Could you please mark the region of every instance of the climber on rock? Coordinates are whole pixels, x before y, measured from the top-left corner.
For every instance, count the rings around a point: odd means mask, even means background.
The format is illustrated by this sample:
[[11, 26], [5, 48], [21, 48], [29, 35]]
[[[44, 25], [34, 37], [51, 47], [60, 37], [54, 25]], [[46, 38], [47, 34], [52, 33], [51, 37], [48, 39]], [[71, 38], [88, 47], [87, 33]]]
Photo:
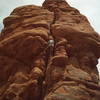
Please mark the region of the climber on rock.
[[52, 36], [50, 36], [49, 39], [48, 44], [48, 48], [50, 58], [52, 56], [53, 56], [54, 43], [54, 40]]
[[49, 47], [54, 47], [54, 40], [52, 36], [50, 36], [49, 39], [48, 43]]

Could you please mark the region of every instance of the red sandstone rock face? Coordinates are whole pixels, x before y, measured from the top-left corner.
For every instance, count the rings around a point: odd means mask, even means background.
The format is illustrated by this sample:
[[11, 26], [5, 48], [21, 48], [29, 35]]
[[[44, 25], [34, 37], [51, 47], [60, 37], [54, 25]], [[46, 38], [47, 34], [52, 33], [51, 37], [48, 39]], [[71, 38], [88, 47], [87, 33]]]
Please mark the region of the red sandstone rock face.
[[93, 29], [89, 23], [86, 17], [81, 14], [77, 9], [71, 7], [63, 0], [45, 0], [42, 7], [32, 5], [24, 6], [15, 9], [8, 17], [4, 19], [3, 24], [4, 22], [4, 28], [1, 34], [0, 41], [0, 100], [99, 100], [100, 96], [100, 85], [98, 85], [99, 81], [98, 76], [98, 72], [96, 66], [98, 62], [98, 58], [100, 57], [100, 37]]

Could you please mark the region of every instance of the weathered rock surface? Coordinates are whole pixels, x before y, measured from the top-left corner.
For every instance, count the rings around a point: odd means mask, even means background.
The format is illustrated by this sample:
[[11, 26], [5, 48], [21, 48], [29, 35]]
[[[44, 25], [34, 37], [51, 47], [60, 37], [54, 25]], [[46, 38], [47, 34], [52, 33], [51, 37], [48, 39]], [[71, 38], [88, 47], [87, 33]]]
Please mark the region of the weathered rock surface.
[[99, 100], [100, 96], [100, 89], [98, 72], [96, 66], [98, 64], [98, 60], [100, 56], [100, 37], [93, 29], [85, 16], [81, 14], [78, 10], [72, 7], [64, 0], [45, 0], [42, 7], [38, 6], [30, 5], [19, 7], [13, 10], [10, 16], [6, 17], [3, 22], [4, 24], [4, 28], [1, 33], [0, 40], [0, 100]]

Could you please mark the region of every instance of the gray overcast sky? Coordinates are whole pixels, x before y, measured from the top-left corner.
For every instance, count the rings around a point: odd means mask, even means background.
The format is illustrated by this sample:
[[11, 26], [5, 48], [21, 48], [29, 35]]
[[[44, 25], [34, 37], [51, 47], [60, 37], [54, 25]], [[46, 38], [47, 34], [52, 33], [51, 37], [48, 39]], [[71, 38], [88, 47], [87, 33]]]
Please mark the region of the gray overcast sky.
[[[96, 31], [100, 34], [100, 20], [99, 22], [100, 16], [100, 0], [66, 0], [70, 5], [78, 9], [79, 11], [80, 9], [80, 12], [86, 16], [87, 16], [88, 19], [95, 30]], [[3, 18], [4, 18], [9, 15], [11, 11], [15, 8], [19, 6], [31, 4], [39, 5], [43, 5], [42, 4], [44, 0], [1, 0], [0, 5], [0, 29], [1, 31], [2, 23]], [[99, 67], [99, 71], [100, 69], [100, 65], [98, 65]]]
[[[100, 27], [99, 29], [100, 23], [99, 19], [100, 17], [100, 0], [65, 0], [68, 1], [69, 5], [70, 3], [71, 5], [72, 6], [79, 9], [81, 13], [87, 16], [91, 24], [98, 33], [100, 33]], [[2, 0], [0, 3], [0, 23], [2, 23], [3, 18], [9, 15], [12, 10], [16, 7], [23, 5], [31, 4], [40, 5], [42, 4], [44, 0]]]
[[[72, 6], [79, 9], [81, 13], [87, 16], [91, 24], [98, 33], [100, 33], [100, 27], [99, 29], [100, 23], [99, 19], [100, 17], [100, 0], [65, 0], [68, 1], [69, 5], [70, 3], [71, 5]], [[40, 5], [42, 4], [44, 0], [2, 0], [0, 3], [0, 23], [2, 23], [3, 18], [9, 15], [12, 10], [17, 7], [23, 5], [31, 4]]]

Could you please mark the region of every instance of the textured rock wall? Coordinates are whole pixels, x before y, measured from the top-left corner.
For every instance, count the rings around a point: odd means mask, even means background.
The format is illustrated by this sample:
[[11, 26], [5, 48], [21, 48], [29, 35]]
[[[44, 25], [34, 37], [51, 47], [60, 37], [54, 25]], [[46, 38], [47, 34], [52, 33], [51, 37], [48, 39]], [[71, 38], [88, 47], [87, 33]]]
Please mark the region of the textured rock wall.
[[100, 96], [100, 87], [99, 83], [98, 72], [96, 66], [98, 63], [98, 59], [100, 56], [100, 37], [93, 29], [85, 16], [81, 14], [78, 10], [72, 7], [64, 0], [45, 0], [42, 7], [38, 6], [30, 5], [19, 7], [13, 10], [13, 11], [9, 16], [5, 18], [3, 22], [4, 24], [4, 28], [1, 33], [0, 40], [0, 100], [99, 100]]

